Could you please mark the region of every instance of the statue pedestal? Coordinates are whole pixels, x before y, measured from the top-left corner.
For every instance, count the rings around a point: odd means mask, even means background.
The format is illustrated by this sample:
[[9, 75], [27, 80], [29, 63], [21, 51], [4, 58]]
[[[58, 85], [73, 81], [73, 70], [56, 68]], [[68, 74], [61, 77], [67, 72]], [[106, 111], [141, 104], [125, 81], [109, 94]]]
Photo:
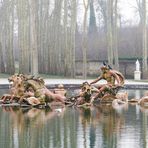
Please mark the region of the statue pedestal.
[[141, 80], [141, 71], [135, 71], [134, 74], [134, 80]]

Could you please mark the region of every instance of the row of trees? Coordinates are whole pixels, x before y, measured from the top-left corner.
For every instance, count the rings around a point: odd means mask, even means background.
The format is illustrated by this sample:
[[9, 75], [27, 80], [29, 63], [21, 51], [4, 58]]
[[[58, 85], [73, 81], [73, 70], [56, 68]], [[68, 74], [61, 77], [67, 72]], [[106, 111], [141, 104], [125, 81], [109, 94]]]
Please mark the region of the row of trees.
[[[118, 70], [119, 66], [119, 54], [122, 47], [120, 43], [125, 30], [128, 28], [121, 26], [122, 18], [119, 13], [118, 4], [119, 6], [119, 0], [83, 0], [81, 1], [75, 0], [7, 0], [0, 0], [0, 26], [1, 30], [0, 35], [0, 72], [12, 74], [15, 73], [15, 62], [17, 58], [19, 60], [19, 73], [26, 73], [39, 74], [37, 73], [54, 74], [75, 77], [76, 75], [76, 66], [75, 62], [77, 58], [81, 58], [83, 62], [83, 77], [87, 78], [87, 59], [95, 59], [97, 52], [101, 52], [99, 55], [107, 54], [100, 60], [107, 60], [110, 65], [115, 66]], [[140, 21], [138, 27], [141, 33], [139, 38], [141, 38], [140, 43], [139, 50], [142, 49], [143, 65], [143, 69], [147, 72], [147, 40], [146, 7], [146, 0], [136, 0]], [[80, 25], [78, 23], [78, 16], [82, 16], [83, 20]], [[130, 26], [132, 32], [134, 27]], [[17, 57], [16, 51], [20, 53]], [[80, 14], [80, 5], [82, 10]], [[125, 44], [124, 48], [128, 46]]]

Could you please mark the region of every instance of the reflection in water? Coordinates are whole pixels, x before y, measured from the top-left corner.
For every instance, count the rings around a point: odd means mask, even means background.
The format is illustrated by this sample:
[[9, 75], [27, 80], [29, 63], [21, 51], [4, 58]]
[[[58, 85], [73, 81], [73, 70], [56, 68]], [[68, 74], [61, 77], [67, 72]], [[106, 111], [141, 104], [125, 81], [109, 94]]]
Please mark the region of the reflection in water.
[[[29, 109], [30, 108], [9, 107], [2, 107], [1, 122], [3, 126], [4, 123], [4, 127], [0, 129], [2, 130], [8, 130], [9, 134], [7, 136], [7, 133], [3, 135], [1, 135], [2, 137], [1, 139], [8, 141], [10, 140], [9, 137], [13, 138], [12, 139], [12, 143], [13, 147], [25, 147], [27, 146], [23, 144], [29, 144], [28, 147], [34, 148], [39, 146], [37, 145], [46, 139], [42, 138], [43, 135], [43, 138], [46, 131], [46, 129], [50, 128], [50, 122], [48, 126], [47, 124], [50, 119], [52, 123], [52, 118], [55, 118], [60, 116], [60, 114], [55, 111], [51, 111], [50, 108], [42, 109], [33, 108]], [[11, 128], [12, 130], [12, 131], [7, 129]], [[9, 124], [5, 123], [6, 120]], [[12, 147], [10, 146], [5, 146], [8, 147]], [[50, 135], [49, 133], [46, 134]], [[1, 132], [4, 133], [6, 132]], [[0, 146], [1, 148], [1, 144]]]
[[141, 98], [140, 91], [141, 90], [135, 90], [135, 99], [140, 99]]
[[[128, 105], [122, 108], [114, 108], [109, 104], [105, 105], [96, 105], [95, 107], [87, 108], [64, 108], [60, 109], [52, 108], [54, 109], [48, 108], [44, 109], [30, 108], [8, 107], [0, 107], [0, 148], [13, 148], [11, 147], [20, 148], [41, 148], [45, 147], [56, 148], [97, 148], [95, 147], [104, 148], [120, 148], [124, 147], [129, 148], [134, 147], [139, 148], [143, 147], [144, 148], [148, 147], [148, 137], [147, 133], [148, 127], [147, 128], [148, 109], [143, 108], [139, 108], [139, 116], [137, 119], [136, 105]], [[135, 97], [134, 91], [131, 97]]]
[[[82, 132], [84, 140], [83, 141], [83, 146], [86, 148], [88, 144], [93, 147], [95, 144], [96, 137], [94, 136], [96, 136], [95, 132], [96, 130], [96, 126], [94, 125], [96, 125], [93, 114], [90, 109], [91, 108], [78, 108], [79, 116], [80, 123], [82, 124]], [[87, 136], [88, 137], [87, 133], [89, 133], [89, 139], [90, 143], [87, 143], [87, 138], [88, 140]]]
[[147, 138], [148, 140], [147, 129], [147, 117], [146, 113], [143, 113], [143, 135], [142, 139], [143, 143], [142, 141], [143, 145], [143, 148], [147, 148], [148, 147]]
[[107, 106], [103, 106], [102, 109], [104, 117], [103, 124], [103, 129], [102, 127], [103, 133], [102, 131], [103, 135], [103, 145], [106, 147], [111, 147], [109, 148], [116, 147], [117, 138], [117, 134], [120, 133], [122, 128], [121, 128], [124, 124], [124, 119], [121, 113], [119, 117], [119, 114], [112, 108], [113, 107], [109, 105]]
[[[135, 99], [140, 99], [141, 98], [140, 91], [141, 90], [135, 90]], [[137, 117], [136, 115], [137, 119], [139, 119], [140, 113], [140, 108], [136, 103], [136, 113]]]
[[[78, 143], [83, 143], [83, 147], [88, 147], [88, 144], [90, 147], [94, 147], [98, 146], [100, 147], [102, 146], [111, 148], [116, 146], [118, 134], [122, 132], [122, 128], [125, 123], [125, 120], [122, 114], [118, 115], [118, 113], [113, 109], [111, 105], [100, 105], [92, 109], [88, 108], [82, 108], [78, 109], [79, 113], [80, 122], [82, 125], [81, 129], [78, 131], [82, 131], [81, 136], [83, 136], [83, 142], [81, 141]], [[101, 127], [101, 132], [100, 130]]]

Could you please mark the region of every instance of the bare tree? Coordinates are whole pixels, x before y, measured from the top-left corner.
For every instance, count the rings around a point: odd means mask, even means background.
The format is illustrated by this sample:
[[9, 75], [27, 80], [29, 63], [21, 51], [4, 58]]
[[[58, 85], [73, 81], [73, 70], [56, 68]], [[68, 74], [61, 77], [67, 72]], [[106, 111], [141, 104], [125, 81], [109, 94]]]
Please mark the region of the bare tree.
[[31, 54], [31, 74], [37, 75], [38, 73], [38, 52], [37, 48], [38, 50], [37, 45], [37, 28], [36, 19], [37, 11], [36, 0], [29, 0], [30, 16], [30, 40], [31, 44], [30, 48]]
[[86, 79], [87, 75], [87, 14], [90, 3], [90, 0], [87, 1], [87, 2], [84, 0], [83, 1], [84, 10], [83, 25], [83, 33], [82, 42], [82, 46], [83, 60], [83, 78]]
[[143, 62], [143, 68], [142, 66], [143, 71], [143, 75], [145, 78], [147, 71], [148, 68], [147, 63], [147, 53], [148, 55], [147, 50], [147, 30], [146, 17], [146, 13], [147, 15], [146, 10], [146, 0], [136, 0], [137, 4], [138, 10], [140, 21], [139, 25], [142, 31], [142, 52], [143, 60], [142, 64]]
[[77, 1], [75, 0], [68, 0], [70, 1], [64, 0], [64, 9], [63, 24], [62, 29], [63, 27], [63, 32], [64, 38], [62, 39], [64, 44], [61, 44], [63, 49], [61, 56], [62, 55], [63, 55], [64, 67], [64, 74], [65, 76], [69, 76], [74, 78], [75, 76], [75, 44], [76, 44], [75, 41], [76, 27], [77, 21], [76, 23], [77, 13]]
[[[76, 58], [82, 59], [83, 63], [82, 73], [85, 79], [87, 76], [87, 59], [96, 60], [108, 60], [109, 64], [114, 65], [117, 69], [119, 66], [119, 57], [126, 58], [132, 57], [133, 58], [143, 56], [143, 71], [147, 71], [147, 39], [146, 16], [146, 0], [137, 0], [138, 8], [140, 19], [140, 27], [129, 24], [129, 26], [124, 25], [123, 19], [121, 19], [122, 28], [117, 25], [119, 12], [118, 9], [118, 0], [84, 0], [81, 2], [84, 12], [84, 18], [81, 23], [77, 25], [77, 11], [79, 8], [79, 0], [4, 0], [0, 0], [0, 25], [1, 29], [0, 36], [0, 72], [13, 73], [15, 72], [15, 61], [14, 57], [19, 61], [19, 72], [36, 74], [41, 73], [59, 75], [63, 75], [73, 77], [76, 75], [75, 62]], [[99, 28], [96, 24], [95, 15], [96, 1], [99, 3], [98, 11], [99, 23]], [[16, 48], [18, 55], [14, 55], [14, 42], [16, 42], [16, 36], [18, 41], [18, 49]], [[89, 27], [88, 26], [88, 9], [90, 10]], [[82, 29], [80, 32], [78, 26], [81, 25]], [[78, 31], [76, 34], [76, 28]]]
[[28, 14], [29, 10], [28, 1], [18, 0], [16, 2], [17, 13], [18, 21], [18, 38], [19, 54], [19, 72], [22, 73], [27, 73], [27, 75], [30, 71], [29, 69], [30, 65], [29, 46], [29, 19], [30, 21], [29, 16], [29, 12]]
[[115, 68], [118, 69], [119, 69], [119, 64], [118, 49], [118, 28], [117, 24], [118, 20], [118, 14], [117, 10], [118, 4], [118, 0], [114, 0], [114, 11], [113, 26], [113, 46], [114, 50], [113, 48], [114, 56], [114, 60]]
[[1, 41], [0, 43], [0, 73], [4, 73], [5, 72], [4, 61], [3, 57], [2, 46]]
[[13, 37], [14, 21], [14, 2], [13, 0], [11, 1], [6, 0], [5, 2], [4, 0], [5, 13], [4, 11], [5, 15], [5, 23], [3, 32], [5, 29], [5, 34], [3, 34], [5, 37], [5, 50], [6, 66], [6, 73], [10, 74], [14, 74], [15, 70], [14, 61], [13, 46]]
[[64, 16], [63, 20], [64, 24], [63, 22], [64, 27], [63, 25], [64, 29], [63, 27], [64, 31], [64, 38], [63, 42], [64, 40], [64, 46], [63, 44], [64, 48], [63, 46], [64, 50], [64, 74], [65, 76], [69, 76], [70, 74], [69, 69], [70, 65], [69, 61], [69, 57], [68, 42], [68, 26], [67, 28], [68, 24], [68, 1], [66, 0], [64, 0]]
[[4, 14], [5, 16], [4, 12], [3, 8], [4, 10], [4, 5], [3, 7], [4, 3], [2, 0], [0, 3], [1, 7], [0, 8], [0, 26], [1, 30], [0, 35], [0, 73], [4, 73], [5, 71], [4, 62], [4, 58], [2, 45], [3, 39], [3, 35], [4, 21]]
[[144, 72], [147, 72], [148, 67], [147, 64], [147, 31], [146, 16], [146, 0], [143, 0], [142, 3], [142, 17], [143, 15], [141, 22], [142, 20], [142, 41], [143, 55], [143, 68]]
[[118, 53], [118, 42], [117, 38], [118, 32], [117, 33], [118, 29], [117, 23], [118, 17], [118, 13], [117, 9], [118, 5], [118, 0], [108, 0], [104, 1], [102, 0], [98, 0], [98, 1], [100, 8], [101, 13], [103, 17], [104, 27], [105, 33], [106, 31], [106, 35], [107, 43], [106, 41], [107, 48], [107, 52], [108, 56], [107, 54], [109, 64], [113, 66], [115, 63], [115, 66], [118, 70], [119, 66]]
[[59, 74], [60, 76], [61, 72], [61, 63], [62, 65], [61, 60], [61, 42], [60, 37], [62, 37], [61, 34], [62, 33], [61, 30], [62, 29], [61, 26], [61, 18], [62, 4], [63, 0], [59, 1], [60, 0], [55, 0], [53, 14], [52, 12], [52, 17], [51, 32], [51, 36], [50, 53], [50, 68], [51, 74]]
[[76, 24], [77, 12], [77, 5], [76, 0], [72, 0], [71, 3], [72, 6], [71, 11], [71, 48], [70, 46], [71, 54], [71, 77], [75, 78], [76, 71], [75, 68], [75, 43], [76, 45], [75, 40], [76, 25], [77, 23]]
[[108, 61], [111, 66], [113, 66], [113, 29], [112, 31], [113, 27], [112, 29], [113, 23], [113, 0], [108, 0], [107, 3], [107, 43], [108, 57]]

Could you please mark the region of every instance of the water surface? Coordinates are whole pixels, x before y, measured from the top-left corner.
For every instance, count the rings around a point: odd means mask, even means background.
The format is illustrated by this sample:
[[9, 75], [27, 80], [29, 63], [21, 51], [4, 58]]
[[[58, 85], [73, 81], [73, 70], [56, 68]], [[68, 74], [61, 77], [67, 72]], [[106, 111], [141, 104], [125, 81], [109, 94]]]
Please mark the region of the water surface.
[[[61, 113], [57, 111], [52, 111], [48, 108], [44, 109], [11, 107], [0, 107], [0, 148], [148, 148], [148, 110], [141, 108], [137, 105], [133, 104], [129, 104], [121, 108], [113, 109], [112, 105], [98, 105], [92, 108], [75, 108], [67, 107], [61, 110]], [[144, 91], [138, 90], [127, 90], [129, 94], [129, 98], [140, 98], [144, 93]], [[1, 95], [7, 90], [0, 90]]]

